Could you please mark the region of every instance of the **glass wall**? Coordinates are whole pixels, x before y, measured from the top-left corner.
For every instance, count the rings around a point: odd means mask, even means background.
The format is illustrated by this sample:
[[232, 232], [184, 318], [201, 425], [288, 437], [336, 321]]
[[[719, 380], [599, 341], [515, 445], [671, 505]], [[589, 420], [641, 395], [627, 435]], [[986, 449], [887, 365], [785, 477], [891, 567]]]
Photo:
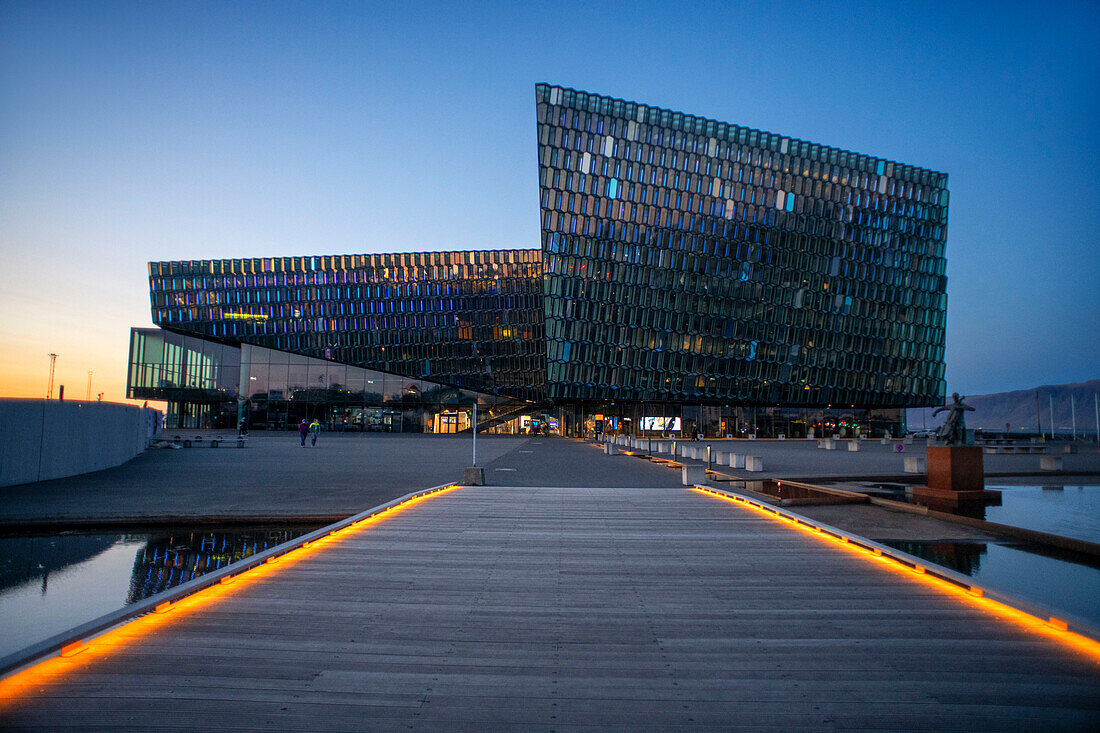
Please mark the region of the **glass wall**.
[[853, 408], [741, 407], [705, 405], [686, 405], [657, 402], [639, 403], [619, 401], [581, 405], [576, 404], [559, 407], [556, 413], [561, 422], [563, 434], [575, 437], [591, 437], [600, 433], [641, 437], [691, 439], [697, 435], [702, 439], [772, 439], [782, 437], [792, 439], [839, 435], [846, 438], [859, 434], [877, 438], [886, 435], [897, 437], [905, 434], [904, 410], [900, 408], [870, 409]]
[[[178, 402], [180, 423], [222, 422], [230, 403], [253, 425], [285, 430], [303, 417], [319, 417], [332, 429], [406, 431], [460, 430], [459, 410], [474, 399], [569, 405], [560, 420], [574, 433], [599, 422], [589, 404], [634, 405], [612, 428], [638, 433], [638, 418], [669, 416], [702, 435], [790, 435], [814, 431], [899, 428], [895, 408], [942, 404], [944, 396], [945, 256], [948, 197], [946, 174], [754, 129], [589, 93], [542, 84], [536, 86], [541, 249], [282, 257], [149, 263], [153, 321], [179, 338], [149, 333], [134, 341], [131, 360], [132, 394]], [[849, 405], [850, 414], [825, 414], [836, 405]]]
[[158, 329], [132, 329], [128, 393], [132, 399], [168, 400], [167, 428], [232, 429], [243, 416], [246, 430], [295, 430], [300, 419], [319, 420], [327, 431], [392, 432], [459, 432], [469, 428], [473, 404], [478, 403], [479, 423], [529, 407], [529, 403], [415, 379], [250, 345], [228, 346]]
[[[866, 408], [941, 404], [944, 396], [945, 250], [948, 199], [945, 174], [696, 116], [555, 86], [536, 86], [549, 397], [556, 399], [670, 401], [691, 404], [817, 405], [854, 404]], [[692, 423], [714, 423], [713, 415], [690, 415]]]
[[[539, 399], [544, 396], [545, 348], [542, 325], [542, 259], [539, 250], [498, 250], [473, 252], [440, 252], [149, 263], [153, 321], [164, 328], [211, 339], [256, 345], [326, 361], [347, 364], [519, 399]], [[334, 378], [346, 384], [346, 374], [302, 374], [299, 364], [290, 363], [288, 375], [291, 388], [326, 391]]]

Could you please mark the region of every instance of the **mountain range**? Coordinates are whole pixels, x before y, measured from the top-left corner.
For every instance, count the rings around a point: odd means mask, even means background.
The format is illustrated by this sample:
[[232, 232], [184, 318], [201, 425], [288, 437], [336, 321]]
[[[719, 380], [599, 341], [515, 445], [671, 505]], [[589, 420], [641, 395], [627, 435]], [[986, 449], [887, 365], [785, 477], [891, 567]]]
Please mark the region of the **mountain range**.
[[[1071, 433], [1075, 412], [1077, 434], [1095, 435], [1098, 429], [1096, 416], [1100, 391], [1100, 378], [1084, 382], [1058, 385], [1044, 385], [1029, 389], [981, 395], [964, 396], [964, 403], [975, 408], [974, 412], [967, 412], [965, 417], [967, 428], [979, 428], [989, 431], [1004, 431], [1007, 423], [1011, 432], [1050, 433], [1052, 413], [1056, 433]], [[907, 410], [907, 424], [910, 431], [936, 427], [943, 421], [947, 413], [941, 413], [934, 418], [930, 415], [934, 408], [912, 408]]]

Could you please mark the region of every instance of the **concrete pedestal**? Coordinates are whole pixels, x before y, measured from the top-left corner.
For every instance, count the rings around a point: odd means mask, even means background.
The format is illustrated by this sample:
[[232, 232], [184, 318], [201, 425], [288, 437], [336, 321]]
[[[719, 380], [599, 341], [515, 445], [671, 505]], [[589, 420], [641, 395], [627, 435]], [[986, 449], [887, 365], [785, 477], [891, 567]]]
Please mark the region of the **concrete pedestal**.
[[954, 507], [970, 503], [1000, 503], [1000, 492], [985, 490], [982, 448], [974, 446], [928, 446], [926, 450], [928, 486], [913, 487], [913, 497], [919, 501]]
[[984, 477], [983, 456], [980, 448], [975, 446], [930, 446], [926, 448], [928, 483], [929, 488], [959, 491], [984, 490]]
[[469, 467], [465, 469], [464, 476], [463, 485], [472, 486], [484, 486], [484, 469], [480, 467]]
[[689, 486], [706, 482], [706, 471], [704, 466], [685, 466], [682, 466], [682, 485]]

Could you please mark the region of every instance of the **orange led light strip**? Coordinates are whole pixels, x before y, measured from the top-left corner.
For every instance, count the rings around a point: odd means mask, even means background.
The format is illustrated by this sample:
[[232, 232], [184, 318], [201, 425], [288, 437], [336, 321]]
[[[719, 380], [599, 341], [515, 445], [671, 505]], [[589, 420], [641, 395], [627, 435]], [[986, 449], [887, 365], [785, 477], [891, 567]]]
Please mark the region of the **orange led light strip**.
[[88, 639], [75, 639], [63, 645], [55, 655], [0, 680], [0, 708], [19, 697], [42, 689], [45, 685], [82, 665], [86, 665], [132, 645], [170, 623], [173, 618], [207, 607], [322, 550], [419, 503], [457, 489], [459, 485], [453, 484], [414, 495], [403, 501], [332, 529], [322, 536], [303, 541], [280, 554], [269, 557], [241, 570], [229, 565], [226, 569], [230, 574], [211, 580], [211, 584], [196, 590], [191, 594], [158, 603], [147, 613], [124, 621]]
[[747, 497], [695, 486], [693, 491], [733, 503], [813, 536], [824, 542], [862, 557], [880, 567], [903, 575], [916, 582], [921, 582], [964, 602], [1066, 645], [1100, 663], [1100, 641], [1069, 630], [1067, 622], [1053, 617], [1045, 619], [986, 596], [982, 589], [974, 586], [963, 586], [935, 575], [935, 568], [912, 564], [884, 553], [880, 548], [864, 546], [856, 540], [810, 522], [787, 515], [780, 510], [757, 502]]

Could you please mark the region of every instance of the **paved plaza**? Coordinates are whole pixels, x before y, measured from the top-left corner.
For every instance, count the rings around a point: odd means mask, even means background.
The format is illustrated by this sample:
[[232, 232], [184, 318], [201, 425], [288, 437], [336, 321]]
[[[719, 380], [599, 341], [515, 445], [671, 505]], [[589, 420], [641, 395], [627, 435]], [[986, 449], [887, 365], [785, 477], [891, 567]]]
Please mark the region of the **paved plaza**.
[[[904, 459], [908, 457], [924, 458], [926, 443], [921, 440], [902, 446], [902, 452], [897, 450], [897, 440], [884, 445], [878, 439], [861, 441], [858, 452], [848, 451], [849, 440], [835, 441], [835, 450], [820, 449], [815, 440], [747, 440], [686, 441], [679, 444], [689, 446], [711, 446], [714, 451], [731, 452], [759, 456], [763, 461], [763, 472], [752, 474], [752, 478], [776, 478], [796, 480], [836, 482], [847, 478], [882, 477], [905, 477]], [[1040, 455], [987, 455], [982, 456], [987, 476], [1052, 475], [1040, 470]], [[1062, 457], [1064, 473], [1100, 474], [1100, 453], [1095, 442], [1087, 443], [1081, 442], [1075, 454], [1061, 454], [1063, 444], [1050, 444], [1046, 455]]]
[[[92, 525], [114, 522], [217, 522], [281, 520], [332, 521], [419, 489], [461, 480], [472, 459], [470, 436], [365, 434], [323, 434], [316, 447], [301, 448], [296, 433], [253, 433], [244, 449], [232, 447], [149, 450], [119, 467], [69, 478], [0, 488], [0, 524], [12, 528], [30, 523]], [[605, 456], [599, 444], [542, 436], [478, 436], [478, 462], [489, 485], [582, 487], [679, 487], [679, 472], [628, 455]], [[923, 444], [906, 445], [904, 454], [867, 440], [858, 452], [819, 450], [814, 441], [711, 441], [714, 451], [742, 452], [763, 457], [765, 472], [754, 474], [727, 468], [727, 472], [745, 478], [803, 478], [838, 481], [848, 478], [901, 476], [904, 456], [923, 456]], [[1017, 474], [1017, 482], [1060, 481], [1060, 475], [1038, 472], [1039, 455], [986, 455], [987, 475]], [[1079, 479], [1100, 476], [1100, 454], [1087, 444], [1078, 454], [1064, 455], [1064, 468]]]
[[[119, 467], [74, 477], [0, 488], [0, 524], [10, 525], [34, 520], [91, 522], [129, 519], [165, 521], [196, 519], [216, 521], [279, 519], [334, 520], [422, 488], [459, 481], [472, 459], [471, 436], [363, 434], [323, 434], [315, 447], [300, 448], [297, 433], [253, 433], [243, 449], [232, 447], [149, 450]], [[598, 448], [575, 441], [541, 437], [478, 436], [478, 460], [489, 483], [621, 486], [679, 486], [678, 474], [639, 460], [604, 460]]]

